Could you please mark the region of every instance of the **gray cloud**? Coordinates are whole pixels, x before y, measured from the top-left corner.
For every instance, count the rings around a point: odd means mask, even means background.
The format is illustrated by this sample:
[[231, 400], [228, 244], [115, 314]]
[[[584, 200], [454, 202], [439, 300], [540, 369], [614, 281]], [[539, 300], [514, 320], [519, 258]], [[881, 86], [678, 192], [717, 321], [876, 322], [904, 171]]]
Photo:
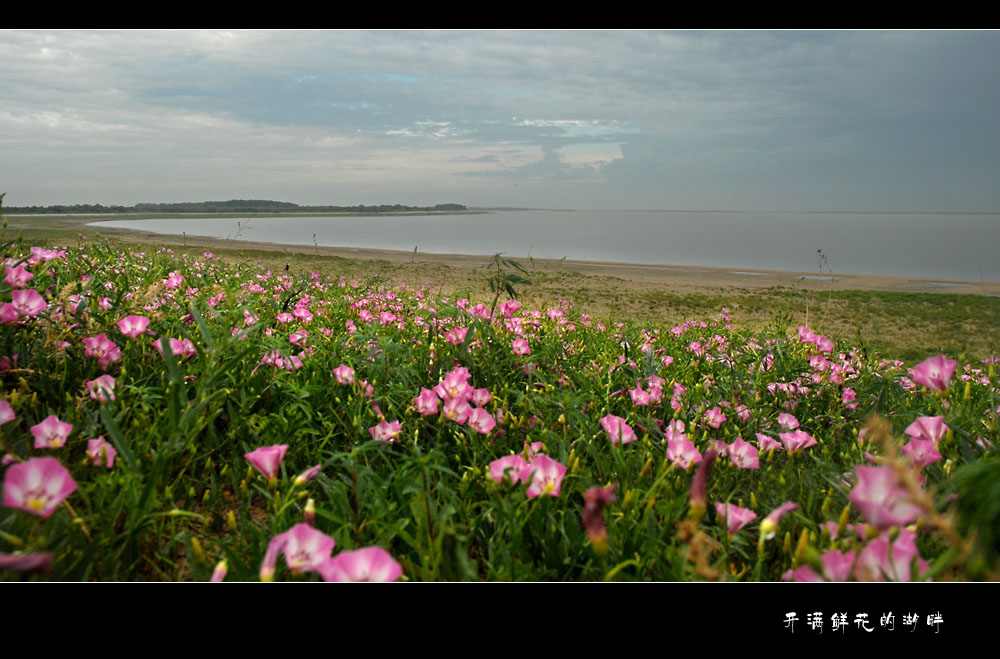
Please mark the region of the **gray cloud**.
[[252, 32], [7, 32], [1, 34], [0, 176], [10, 204], [161, 201], [260, 196], [306, 203], [460, 203], [605, 208], [675, 208], [941, 210], [998, 210], [995, 176], [1000, 152], [995, 118], [1000, 86], [991, 69], [1000, 58], [1000, 37], [991, 32], [360, 32], [300, 31]]

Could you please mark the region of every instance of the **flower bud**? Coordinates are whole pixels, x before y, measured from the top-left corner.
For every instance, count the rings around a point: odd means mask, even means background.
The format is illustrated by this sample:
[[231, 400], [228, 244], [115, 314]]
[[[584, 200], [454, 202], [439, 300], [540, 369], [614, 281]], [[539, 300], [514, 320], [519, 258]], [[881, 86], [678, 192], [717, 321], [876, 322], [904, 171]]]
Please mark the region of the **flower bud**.
[[316, 512], [314, 498], [309, 498], [305, 506], [304, 513], [304, 519], [305, 523], [311, 526], [315, 526], [315, 518]]
[[191, 543], [192, 551], [196, 558], [200, 561], [204, 562], [206, 558], [204, 551], [197, 537], [191, 537]]
[[234, 511], [230, 510], [227, 515], [227, 525], [229, 529], [232, 533], [238, 533], [238, 527], [236, 517]]
[[222, 582], [226, 575], [228, 570], [226, 561], [222, 559], [217, 565], [214, 570], [210, 579], [210, 582]]

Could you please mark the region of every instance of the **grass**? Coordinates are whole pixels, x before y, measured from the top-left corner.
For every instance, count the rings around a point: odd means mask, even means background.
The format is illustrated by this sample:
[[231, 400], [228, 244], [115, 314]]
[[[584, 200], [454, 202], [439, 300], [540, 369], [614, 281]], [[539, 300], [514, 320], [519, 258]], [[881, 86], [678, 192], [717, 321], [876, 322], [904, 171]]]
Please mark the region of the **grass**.
[[[993, 366], [978, 363], [996, 345], [994, 298], [845, 291], [668, 291], [582, 273], [560, 264], [536, 264], [518, 308], [505, 304], [489, 319], [490, 294], [483, 265], [404, 263], [261, 250], [184, 248], [91, 237], [28, 264], [43, 304], [0, 326], [0, 399], [15, 417], [0, 426], [0, 450], [10, 456], [4, 482], [23, 465], [54, 457], [78, 487], [43, 517], [27, 503], [0, 508], [0, 555], [49, 557], [47, 571], [0, 572], [0, 580], [205, 580], [222, 561], [231, 580], [257, 580], [273, 544], [304, 521], [336, 542], [333, 557], [370, 546], [387, 550], [407, 580], [779, 580], [788, 574], [822, 573], [831, 554], [854, 557], [850, 576], [861, 579], [997, 579], [996, 509], [981, 485], [995, 467], [1000, 386]], [[882, 490], [919, 509], [891, 530], [853, 502], [870, 461], [881, 464]], [[947, 392], [913, 387], [906, 370], [889, 360], [908, 353], [914, 363], [936, 353], [939, 344], [960, 361]], [[942, 457], [921, 468], [923, 486], [901, 451], [914, 420], [941, 416], [947, 425], [935, 442]], [[145, 315], [155, 336], [190, 340], [190, 354], [160, 356], [148, 335], [125, 337], [116, 323], [127, 315]], [[760, 465], [747, 469], [722, 456], [709, 471], [709, 451], [733, 445], [738, 437], [755, 445]], [[785, 441], [784, 414], [793, 414], [814, 445], [800, 450], [765, 450], [765, 438]], [[74, 426], [63, 447], [40, 447], [32, 429], [51, 416]], [[288, 446], [274, 479], [259, 474], [244, 456], [260, 447]], [[538, 452], [566, 470], [536, 497], [528, 488]], [[414, 405], [422, 390], [436, 387], [457, 406], [424, 416]], [[755, 513], [749, 525], [730, 533], [715, 505], [728, 503]], [[86, 440], [104, 437], [118, 454], [112, 469], [92, 464]], [[534, 466], [498, 482], [490, 476], [491, 464], [518, 456]], [[600, 420], [615, 417], [635, 431], [635, 441], [615, 446]], [[807, 313], [811, 328], [836, 340], [830, 353], [795, 334]], [[121, 352], [102, 366], [88, 343], [103, 333]], [[9, 241], [2, 246], [10, 264], [27, 264], [33, 242]], [[278, 580], [318, 580], [310, 564], [292, 571], [283, 559], [275, 565]], [[113, 401], [91, 397], [86, 386], [104, 374], [114, 376]], [[761, 520], [787, 500], [797, 504], [768, 538]], [[475, 388], [476, 407], [493, 420], [454, 420]], [[878, 564], [877, 556], [891, 540], [907, 565]], [[614, 499], [601, 507], [586, 503], [597, 488], [614, 486]], [[373, 439], [377, 428], [398, 420], [391, 442]], [[15, 289], [0, 283], [0, 304], [16, 303]], [[697, 451], [702, 464], [686, 466], [677, 451]], [[333, 370], [350, 366], [354, 381], [336, 382]], [[514, 354], [513, 338], [527, 339], [531, 354]], [[321, 470], [309, 483], [295, 478], [317, 464]], [[696, 475], [702, 468], [705, 484], [702, 505]], [[647, 406], [633, 401], [642, 393], [655, 397]]]

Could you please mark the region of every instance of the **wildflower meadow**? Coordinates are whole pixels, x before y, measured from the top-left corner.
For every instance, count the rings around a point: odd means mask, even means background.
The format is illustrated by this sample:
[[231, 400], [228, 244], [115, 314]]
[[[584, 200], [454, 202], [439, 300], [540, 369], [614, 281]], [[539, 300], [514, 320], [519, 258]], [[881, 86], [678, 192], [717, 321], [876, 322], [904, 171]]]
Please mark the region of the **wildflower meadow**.
[[384, 286], [375, 281], [264, 269], [211, 254], [177, 255], [166, 246], [143, 251], [109, 240], [49, 246], [10, 239], [3, 243], [4, 278], [0, 286], [0, 448], [4, 505], [0, 510], [0, 580], [337, 581], [690, 581], [889, 581], [998, 579], [1000, 467], [996, 457], [1000, 400], [995, 356], [964, 363], [944, 354], [911, 365], [836, 342], [807, 327], [775, 322], [765, 329], [740, 329], [727, 310], [672, 326], [594, 319], [565, 299], [534, 308], [515, 299], [528, 280], [496, 259], [491, 292], [480, 299], [444, 294], [427, 286]]

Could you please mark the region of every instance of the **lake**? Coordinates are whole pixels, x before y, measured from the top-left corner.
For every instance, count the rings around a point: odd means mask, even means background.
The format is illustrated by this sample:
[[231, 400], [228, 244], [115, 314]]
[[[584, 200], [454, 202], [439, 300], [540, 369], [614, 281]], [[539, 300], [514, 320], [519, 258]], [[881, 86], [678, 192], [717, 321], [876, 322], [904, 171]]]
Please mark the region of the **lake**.
[[420, 216], [306, 217], [198, 219], [181, 218], [95, 222], [94, 227], [107, 226], [162, 233], [288, 244], [354, 247], [420, 252], [491, 255], [499, 251], [513, 259], [540, 258], [607, 261], [626, 263], [710, 266], [738, 269], [770, 269], [820, 273], [820, 249], [825, 257], [822, 272], [900, 276], [920, 278], [1000, 281], [1000, 214], [798, 213], [647, 211], [504, 211], [486, 214]]

